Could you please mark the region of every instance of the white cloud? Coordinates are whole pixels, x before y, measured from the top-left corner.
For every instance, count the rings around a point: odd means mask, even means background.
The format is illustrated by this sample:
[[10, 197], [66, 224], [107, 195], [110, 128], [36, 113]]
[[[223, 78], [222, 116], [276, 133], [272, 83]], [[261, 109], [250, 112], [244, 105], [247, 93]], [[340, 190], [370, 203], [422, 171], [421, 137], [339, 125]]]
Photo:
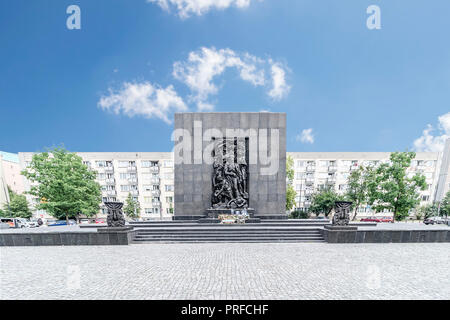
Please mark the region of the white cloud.
[[296, 140], [301, 142], [304, 143], [308, 143], [313, 144], [314, 142], [314, 136], [312, 127], [307, 129], [303, 129], [301, 133], [296, 136]]
[[175, 10], [180, 18], [184, 19], [188, 18], [193, 15], [201, 16], [212, 9], [216, 9], [223, 10], [231, 6], [234, 6], [240, 9], [247, 8], [250, 4], [251, 0], [146, 0], [150, 3], [155, 3], [159, 5], [162, 9], [168, 12], [171, 12], [171, 10]]
[[285, 76], [286, 72], [285, 71], [280, 63], [276, 63], [270, 62], [272, 63], [271, 67], [272, 81], [273, 85], [272, 88], [268, 93], [270, 97], [271, 97], [275, 100], [280, 100], [285, 97], [289, 93], [290, 89], [290, 86], [286, 84]]
[[167, 123], [171, 123], [170, 117], [173, 112], [182, 111], [187, 111], [187, 107], [180, 96], [179, 97], [171, 85], [164, 89], [148, 82], [138, 83], [131, 83], [125, 82], [120, 90], [114, 92], [110, 87], [108, 95], [101, 97], [98, 106], [104, 110], [110, 110], [117, 114], [122, 113], [130, 117], [140, 115], [149, 118], [157, 118], [161, 119]]
[[[420, 152], [436, 152], [443, 151], [446, 140], [450, 138], [450, 112], [445, 114], [438, 117], [438, 125], [437, 130], [430, 124], [428, 124], [426, 129], [423, 130], [422, 136], [416, 139], [413, 144], [414, 146], [414, 150]], [[437, 135], [432, 135], [435, 131]]]
[[289, 90], [285, 80], [285, 71], [280, 63], [275, 63], [270, 59], [265, 60], [249, 54], [250, 53], [239, 54], [229, 49], [219, 49], [202, 47], [197, 51], [190, 52], [187, 61], [179, 62], [175, 62], [173, 66], [173, 76], [187, 85], [191, 91], [190, 100], [196, 103], [199, 111], [212, 110], [214, 107], [212, 103], [208, 101], [209, 96], [217, 94], [219, 90], [213, 80], [223, 74], [227, 68], [234, 68], [238, 70], [241, 79], [250, 83], [255, 86], [266, 86], [267, 82], [265, 75], [266, 69], [270, 68], [272, 75], [272, 88], [268, 93], [274, 100], [278, 100], [286, 96]]

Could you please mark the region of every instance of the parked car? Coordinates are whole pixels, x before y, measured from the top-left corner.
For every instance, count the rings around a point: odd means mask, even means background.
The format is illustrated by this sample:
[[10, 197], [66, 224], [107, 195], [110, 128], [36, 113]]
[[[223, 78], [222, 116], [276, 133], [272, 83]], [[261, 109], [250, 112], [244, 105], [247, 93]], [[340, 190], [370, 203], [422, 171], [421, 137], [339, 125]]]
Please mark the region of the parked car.
[[55, 226], [72, 225], [76, 225], [76, 221], [71, 219], [69, 219], [68, 224], [66, 220], [56, 220], [55, 222], [48, 224], [49, 228], [51, 226]]
[[393, 218], [391, 217], [382, 217], [378, 220], [381, 220], [378, 222], [392, 222]]
[[91, 223], [90, 219], [81, 219], [80, 222], [80, 224], [87, 224]]
[[430, 217], [424, 220], [424, 224], [428, 225], [429, 224], [433, 224], [431, 225], [437, 224], [441, 224], [445, 223], [445, 219], [441, 218], [443, 217], [436, 216], [432, 216], [434, 217]]
[[9, 225], [10, 228], [24, 228], [29, 227], [29, 224], [27, 220], [23, 218], [0, 218], [0, 222], [5, 224], [5, 223]]
[[100, 218], [98, 219], [96, 219], [95, 222], [97, 224], [101, 224], [105, 223], [105, 220]]
[[380, 219], [374, 216], [371, 217], [363, 218], [359, 221], [364, 222], [380, 222]]
[[36, 220], [32, 220], [28, 221], [28, 224], [30, 228], [40, 227], [39, 226], [38, 221]]

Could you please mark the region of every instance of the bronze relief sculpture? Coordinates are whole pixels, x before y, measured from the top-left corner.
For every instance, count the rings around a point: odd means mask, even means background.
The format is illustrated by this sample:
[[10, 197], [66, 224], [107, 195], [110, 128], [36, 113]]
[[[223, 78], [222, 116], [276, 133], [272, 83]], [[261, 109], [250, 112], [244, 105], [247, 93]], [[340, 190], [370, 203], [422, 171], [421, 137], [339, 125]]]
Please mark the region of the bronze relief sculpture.
[[212, 208], [217, 209], [244, 208], [248, 208], [248, 161], [246, 161], [246, 143], [245, 139], [218, 139], [214, 151], [214, 158], [212, 182]]

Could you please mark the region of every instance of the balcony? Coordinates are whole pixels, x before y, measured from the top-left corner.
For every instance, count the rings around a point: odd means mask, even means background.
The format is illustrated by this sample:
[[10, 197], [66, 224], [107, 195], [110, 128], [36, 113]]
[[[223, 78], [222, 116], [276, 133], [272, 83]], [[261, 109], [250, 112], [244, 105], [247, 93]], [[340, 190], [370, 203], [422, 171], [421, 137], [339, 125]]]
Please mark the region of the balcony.
[[160, 182], [160, 178], [151, 178], [151, 180], [150, 180], [152, 184], [159, 184]]
[[115, 183], [115, 179], [113, 178], [109, 178], [105, 179], [105, 181], [107, 185], [114, 185]]
[[114, 170], [113, 166], [108, 166], [104, 167], [105, 174], [106, 173], [113, 173], [114, 171]]
[[161, 207], [161, 202], [155, 201], [157, 202], [152, 202], [152, 207]]
[[110, 190], [106, 191], [107, 196], [111, 197], [115, 197], [116, 195], [116, 191], [114, 190]]
[[134, 184], [137, 183], [137, 178], [129, 178], [127, 179], [130, 184]]
[[311, 205], [311, 201], [305, 201], [304, 204], [305, 207], [310, 207]]
[[132, 196], [138, 196], [139, 195], [139, 191], [137, 190], [131, 190], [130, 193]]
[[131, 166], [127, 167], [127, 172], [132, 172], [133, 173], [137, 171], [137, 167], [135, 166]]
[[336, 172], [337, 170], [337, 166], [329, 166], [328, 169], [329, 172]]
[[149, 169], [150, 172], [153, 173], [158, 173], [159, 171], [159, 166], [151, 166]]
[[315, 192], [313, 190], [305, 190], [305, 195], [311, 195]]
[[334, 184], [336, 183], [336, 179], [337, 178], [334, 177], [326, 179], [326, 183], [329, 184]]
[[152, 190], [151, 195], [152, 193], [152, 196], [156, 197], [160, 196], [161, 193], [160, 190]]
[[314, 184], [314, 178], [306, 178], [305, 183], [306, 181], [307, 186], [308, 185]]
[[351, 166], [350, 167], [350, 171], [358, 170], [359, 166], [358, 168], [358, 165], [353, 165]]
[[314, 166], [307, 166], [306, 169], [307, 172], [314, 172], [316, 167]]

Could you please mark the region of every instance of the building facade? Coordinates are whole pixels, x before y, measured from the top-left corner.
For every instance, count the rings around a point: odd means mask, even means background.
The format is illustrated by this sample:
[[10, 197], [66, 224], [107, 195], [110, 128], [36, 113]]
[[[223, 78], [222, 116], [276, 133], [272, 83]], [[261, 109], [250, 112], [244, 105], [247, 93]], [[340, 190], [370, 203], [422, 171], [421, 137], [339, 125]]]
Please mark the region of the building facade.
[[[102, 201], [125, 201], [129, 193], [139, 202], [141, 210], [141, 218], [147, 220], [172, 219], [174, 210], [174, 191], [176, 187], [174, 180], [174, 161], [172, 152], [79, 152], [78, 155], [83, 159], [84, 163], [97, 172], [97, 179], [102, 189]], [[345, 193], [347, 186], [347, 179], [351, 172], [362, 165], [375, 165], [380, 162], [388, 162], [390, 156], [390, 152], [290, 152], [286, 154], [294, 159], [294, 178], [293, 185], [296, 192], [296, 209], [301, 210], [307, 210], [311, 203], [311, 196], [315, 191], [332, 186], [337, 193]], [[411, 176], [418, 172], [426, 176], [427, 189], [421, 192], [421, 205], [438, 201], [450, 190], [450, 139], [446, 145], [444, 152], [418, 152], [408, 172]], [[19, 153], [20, 165], [23, 170], [31, 160], [33, 153]], [[361, 208], [358, 213], [358, 217], [376, 215], [369, 206]], [[29, 190], [30, 184], [21, 176], [20, 180], [25, 182], [24, 189]], [[28, 196], [30, 204], [36, 204], [38, 200]], [[103, 207], [98, 217], [105, 217], [106, 211]], [[35, 215], [43, 217], [46, 213], [35, 211]], [[378, 213], [382, 215], [387, 213]]]
[[[134, 199], [138, 201], [141, 209], [140, 216], [146, 220], [162, 220], [171, 219], [173, 214], [174, 188], [174, 175], [173, 154], [169, 152], [79, 152], [78, 154], [86, 165], [97, 172], [97, 182], [100, 184], [102, 192], [102, 202], [111, 201], [117, 201], [124, 202], [130, 193]], [[20, 163], [24, 169], [32, 159], [33, 153], [19, 153]], [[29, 201], [33, 206], [37, 204], [39, 200], [32, 197], [28, 196]], [[101, 211], [97, 217], [106, 217], [106, 208], [102, 206]], [[45, 212], [41, 212], [36, 211], [36, 216], [41, 217], [46, 217]], [[25, 189], [29, 190], [30, 184], [27, 180]]]
[[[293, 152], [288, 154], [294, 159], [294, 168], [295, 174], [293, 184], [294, 188], [297, 193], [296, 201], [296, 208], [299, 210], [307, 210], [311, 204], [311, 197], [313, 193], [321, 189], [330, 188], [334, 189], [337, 193], [342, 194], [346, 192], [347, 188], [347, 179], [353, 170], [357, 170], [361, 165], [367, 166], [389, 161], [390, 152]], [[418, 152], [410, 167], [407, 171], [409, 176], [413, 176], [417, 173], [421, 173], [426, 177], [427, 189], [421, 192], [421, 204], [431, 203], [435, 198], [441, 166], [440, 153], [426, 152], [427, 153]], [[372, 215], [376, 215], [369, 206], [359, 209], [358, 214], [362, 216]], [[447, 184], [446, 189], [449, 189]]]
[[25, 191], [24, 186], [25, 179], [21, 174], [21, 166], [19, 162], [19, 158], [17, 154], [0, 151], [0, 208], [3, 208], [4, 205], [9, 202], [9, 198], [8, 187], [16, 193], [21, 194]]

